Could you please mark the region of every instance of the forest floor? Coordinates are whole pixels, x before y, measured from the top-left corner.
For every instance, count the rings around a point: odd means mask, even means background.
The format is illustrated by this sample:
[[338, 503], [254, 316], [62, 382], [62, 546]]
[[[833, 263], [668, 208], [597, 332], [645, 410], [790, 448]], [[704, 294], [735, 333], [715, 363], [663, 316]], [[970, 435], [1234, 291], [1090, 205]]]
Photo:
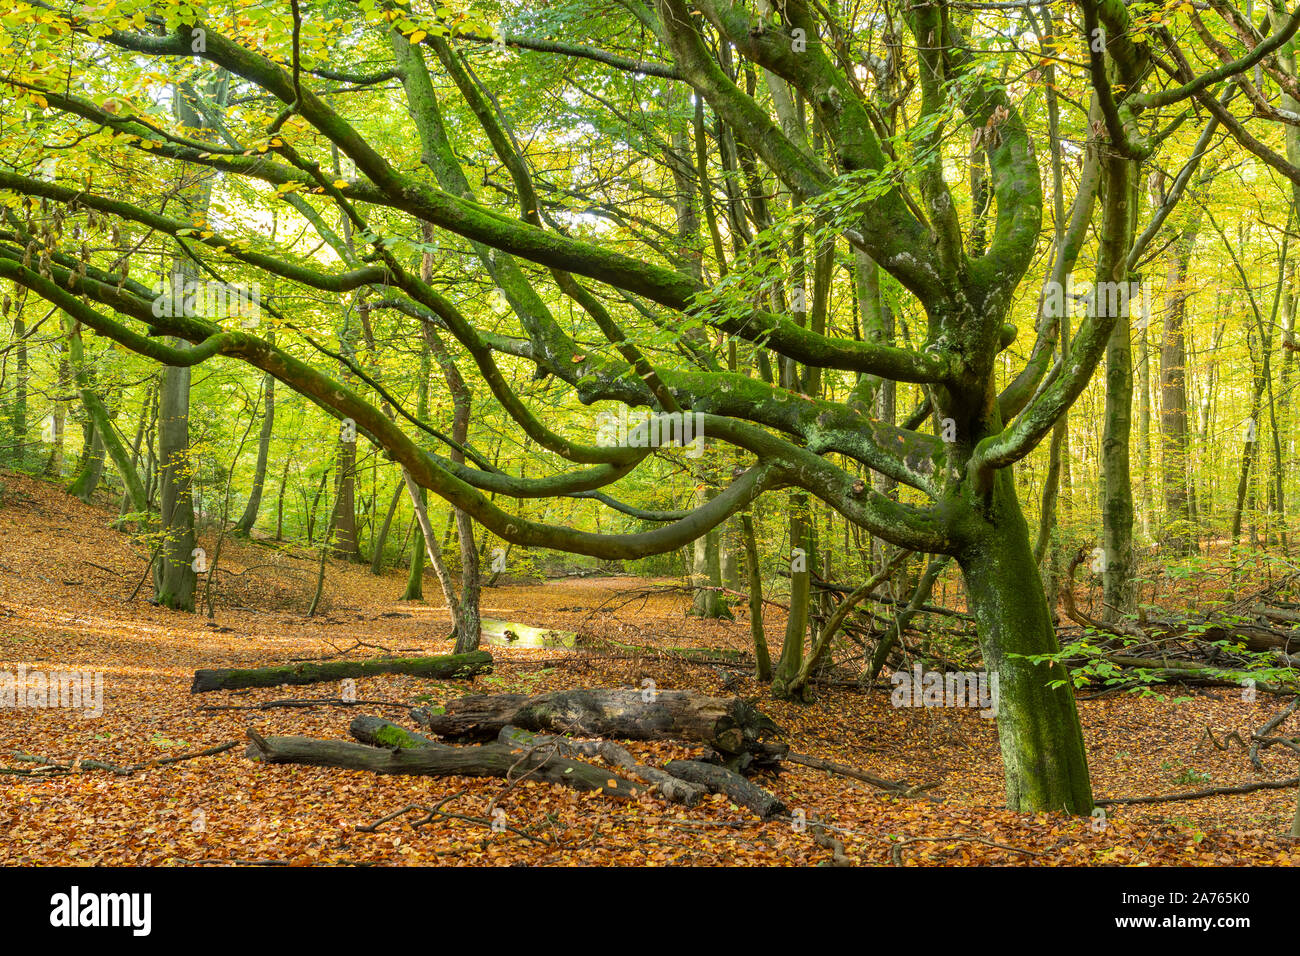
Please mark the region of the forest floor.
[[[1300, 863], [1300, 841], [1285, 838], [1297, 797], [1294, 789], [1109, 809], [1106, 822], [1005, 810], [995, 725], [971, 710], [893, 708], [888, 690], [822, 689], [810, 705], [771, 701], [749, 676], [647, 652], [631, 658], [597, 650], [492, 646], [496, 670], [469, 683], [388, 676], [357, 680], [357, 699], [393, 702], [384, 706], [249, 709], [203, 709], [340, 694], [332, 684], [190, 696], [192, 673], [198, 668], [266, 665], [336, 655], [447, 653], [448, 617], [431, 576], [424, 584], [429, 603], [398, 602], [406, 574], [330, 562], [322, 610], [305, 617], [316, 575], [315, 557], [226, 540], [214, 619], [152, 607], [147, 583], [131, 601], [149, 555], [127, 535], [108, 529], [109, 511], [84, 505], [49, 483], [4, 473], [0, 509], [0, 671], [76, 669], [103, 672], [104, 713], [97, 719], [61, 709], [0, 709], [0, 864], [296, 865], [453, 864], [807, 865], [828, 862], [830, 853], [789, 820], [761, 821], [717, 795], [688, 810], [647, 797], [629, 802], [526, 781], [499, 800], [510, 826], [534, 834], [534, 840], [458, 818], [414, 826], [421, 814], [407, 814], [366, 833], [357, 828], [413, 804], [481, 818], [503, 780], [380, 776], [363, 772], [255, 763], [244, 756], [245, 731], [345, 739], [351, 717], [370, 712], [407, 724], [406, 705], [427, 694], [436, 704], [467, 693], [534, 692], [587, 686], [681, 688], [760, 697], [760, 706], [784, 728], [791, 749], [916, 784], [935, 784], [931, 798], [901, 798], [857, 781], [798, 766], [761, 781], [796, 813], [829, 821], [853, 863], [880, 865], [1240, 865]], [[1097, 798], [1170, 794], [1296, 776], [1297, 757], [1282, 748], [1265, 749], [1259, 775], [1235, 741], [1221, 751], [1205, 734], [1250, 736], [1286, 703], [1265, 693], [1249, 704], [1238, 689], [1168, 689], [1164, 700], [1114, 694], [1078, 703]], [[483, 615], [653, 647], [749, 648], [749, 622], [703, 622], [684, 615], [690, 598], [679, 592], [644, 595], [644, 579], [588, 577], [497, 587], [484, 593]], [[124, 767], [235, 742], [227, 752], [119, 775], [98, 769], [42, 777], [15, 752], [63, 761], [98, 760]], [[697, 755], [688, 745], [631, 743], [626, 746], [646, 764]], [[784, 620], [775, 608], [764, 623], [777, 636]]]

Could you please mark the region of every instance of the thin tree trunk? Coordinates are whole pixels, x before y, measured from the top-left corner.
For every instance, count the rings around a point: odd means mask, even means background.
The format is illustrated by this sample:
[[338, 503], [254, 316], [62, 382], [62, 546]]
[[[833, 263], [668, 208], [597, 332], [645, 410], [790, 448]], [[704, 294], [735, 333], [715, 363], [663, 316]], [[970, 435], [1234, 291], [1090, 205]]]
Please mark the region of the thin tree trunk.
[[398, 482], [395, 488], [383, 522], [373, 544], [373, 554], [370, 569], [372, 574], [378, 575], [382, 574], [383, 556], [386, 542], [397, 507], [401, 499], [403, 488], [403, 482]]
[[264, 399], [264, 411], [258, 446], [258, 453], [254, 476], [249, 498], [246, 506], [234, 529], [236, 534], [249, 535], [256, 523], [260, 509], [268, 462], [270, 442], [273, 432], [275, 403], [274, 378], [268, 374], [263, 379]]
[[791, 579], [790, 606], [781, 654], [774, 671], [772, 684], [774, 697], [786, 697], [803, 663], [805, 640], [808, 627], [811, 586], [810, 570], [815, 559], [811, 530], [807, 519], [807, 495], [794, 494], [790, 496], [789, 528], [791, 547]]
[[772, 680], [772, 667], [764, 629], [762, 586], [761, 572], [752, 516], [745, 512], [741, 517], [741, 525], [745, 550], [751, 635], [755, 647], [756, 679], [764, 684]]

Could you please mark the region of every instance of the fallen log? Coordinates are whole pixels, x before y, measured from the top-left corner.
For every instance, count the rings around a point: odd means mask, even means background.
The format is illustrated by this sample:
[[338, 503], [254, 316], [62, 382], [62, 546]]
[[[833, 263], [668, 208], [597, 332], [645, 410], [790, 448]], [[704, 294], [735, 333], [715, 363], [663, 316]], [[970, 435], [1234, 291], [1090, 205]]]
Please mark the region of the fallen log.
[[643, 788], [604, 769], [568, 760], [544, 747], [521, 751], [497, 743], [466, 747], [436, 746], [417, 746], [381, 748], [356, 743], [291, 736], [264, 737], [251, 727], [247, 731], [250, 741], [245, 755], [251, 759], [272, 764], [286, 763], [369, 771], [374, 773], [403, 775], [497, 777], [513, 780], [524, 778], [559, 784], [581, 791], [599, 791], [609, 796], [631, 798], [643, 793]]
[[706, 788], [711, 792], [723, 794], [734, 803], [752, 810], [763, 820], [787, 813], [786, 805], [772, 794], [738, 774], [721, 766], [698, 761], [672, 760], [663, 768], [674, 777]]
[[493, 661], [489, 652], [475, 651], [470, 653], [410, 658], [383, 658], [355, 661], [334, 661], [248, 669], [203, 669], [195, 671], [191, 694], [211, 691], [278, 686], [283, 684], [301, 685], [386, 674], [400, 674], [435, 679], [471, 678], [476, 674], [491, 671]]
[[[1123, 667], [1148, 670], [1151, 675], [1172, 683], [1187, 681], [1195, 681], [1209, 685], [1235, 687], [1243, 686], [1240, 680], [1235, 679], [1237, 673], [1228, 668], [1200, 665], [1194, 662], [1166, 657], [1152, 658], [1112, 653], [1104, 655], [1106, 659]], [[1296, 694], [1296, 688], [1259, 680], [1255, 680], [1252, 686], [1266, 693], [1282, 696]]]
[[349, 733], [357, 740], [367, 745], [395, 749], [408, 749], [420, 747], [446, 747], [446, 745], [422, 734], [409, 730], [382, 718], [371, 716], [358, 716], [349, 724]]
[[[1206, 646], [1221, 642], [1239, 644], [1251, 652], [1275, 650], [1287, 655], [1300, 647], [1300, 632], [1291, 626], [1300, 621], [1300, 611], [1292, 609], [1277, 609], [1258, 603], [1243, 609], [1244, 613], [1234, 613], [1230, 610], [1213, 610], [1198, 616], [1173, 613], [1158, 616], [1145, 611], [1139, 621], [1099, 621], [1078, 608], [1074, 593], [1075, 572], [1088, 555], [1089, 551], [1081, 550], [1072, 560], [1067, 570], [1067, 580], [1061, 594], [1063, 609], [1068, 617], [1083, 628], [1157, 643], [1177, 636]], [[1284, 627], [1272, 627], [1269, 622], [1288, 625]]]
[[769, 752], [760, 739], [781, 732], [777, 725], [751, 704], [739, 698], [713, 698], [686, 691], [653, 691], [598, 689], [579, 689], [532, 696], [513, 694], [469, 696], [450, 701], [442, 715], [423, 707], [411, 711], [414, 721], [441, 737], [458, 740], [493, 739], [508, 724], [528, 731], [569, 733], [584, 736], [634, 740], [681, 740], [706, 743], [726, 757]]
[[517, 727], [507, 726], [499, 734], [498, 742], [517, 748], [556, 745], [565, 756], [600, 757], [624, 770], [630, 775], [656, 787], [659, 794], [671, 802], [690, 807], [696, 805], [706, 792], [705, 788], [673, 776], [665, 771], [638, 763], [627, 750], [609, 741], [593, 740], [578, 740], [557, 736], [535, 735]]

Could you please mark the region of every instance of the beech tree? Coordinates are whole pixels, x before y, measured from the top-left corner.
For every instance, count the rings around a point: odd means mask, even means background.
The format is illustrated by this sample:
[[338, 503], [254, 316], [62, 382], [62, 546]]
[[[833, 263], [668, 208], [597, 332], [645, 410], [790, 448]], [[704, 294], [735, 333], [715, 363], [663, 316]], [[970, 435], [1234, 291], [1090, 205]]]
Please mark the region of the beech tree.
[[[998, 727], [1010, 808], [1088, 814], [1093, 805], [1082, 734], [1055, 632], [1014, 480], [1017, 465], [1051, 434], [1104, 359], [1108, 362], [1104, 515], [1106, 599], [1120, 610], [1131, 605], [1132, 496], [1128, 478], [1129, 317], [1125, 306], [1091, 307], [1066, 342], [1061, 285], [1095, 226], [1097, 282], [1128, 289], [1140, 255], [1184, 193], [1203, 151], [1186, 162], [1141, 232], [1137, 204], [1142, 166], [1201, 103], [1231, 132], [1230, 88], [1294, 35], [1300, 9], [1244, 56], [1195, 74], [1174, 39], [1115, 0], [1083, 1], [1071, 19], [1015, 24], [1041, 47], [1018, 77], [1006, 75], [1017, 61], [963, 3], [908, 2], [854, 14], [800, 0], [754, 7], [725, 0], [632, 0], [599, 8], [607, 36], [640, 35], [640, 56], [540, 35], [564, 20], [509, 6], [510, 30], [471, 10], [365, 0], [358, 4], [290, 2], [275, 8], [118, 3], [113, 10], [11, 6], [2, 17], [10, 38], [28, 43], [25, 64], [7, 77], [4, 107], [81, 157], [53, 177], [37, 173], [29, 147], [9, 141], [0, 186], [12, 196], [0, 235], [0, 275], [63, 311], [75, 323], [165, 366], [160, 417], [165, 431], [186, 370], [221, 357], [245, 362], [352, 426], [409, 475], [413, 499], [426, 490], [454, 506], [465, 574], [457, 650], [478, 644], [476, 523], [505, 541], [618, 560], [675, 551], [702, 539], [701, 574], [720, 582], [719, 532], [761, 498], [789, 495], [791, 547], [815, 556], [806, 509], [828, 507], [881, 544], [931, 558], [928, 588], [948, 557], [960, 567], [986, 668], [1000, 676]], [[502, 371], [520, 364], [588, 406], [650, 411], [705, 436], [711, 450], [694, 509], [656, 514], [623, 503], [617, 488], [658, 450], [642, 442], [603, 443], [548, 422], [544, 403]], [[670, 197], [648, 188], [619, 209], [563, 184], [525, 132], [501, 103], [513, 80], [499, 58], [536, 56], [514, 82], [543, 86], [557, 108], [578, 95], [598, 105], [591, 122], [567, 131], [587, 151], [624, 162], [624, 179], [635, 184], [644, 156], [656, 151], [680, 186]], [[325, 302], [364, 323], [384, 311], [418, 322], [417, 352], [429, 346], [456, 401], [451, 435], [403, 405], [359, 355], [357, 332], [340, 333], [336, 352], [294, 325], [301, 301]], [[121, 255], [93, 254], [67, 237], [69, 222], [118, 223], [189, 277], [256, 278], [267, 291], [263, 314], [283, 335], [183, 309], [158, 315], [156, 290]], [[1087, 153], [1067, 220], [1059, 165], [1053, 178], [1056, 230], [1045, 245], [1043, 169], [1062, 149], [1056, 130], [1036, 136], [1024, 116], [1043, 66], [1065, 48], [1088, 63]], [[471, 391], [499, 403], [522, 439], [554, 455], [551, 474], [509, 475], [466, 441]], [[595, 532], [523, 516], [504, 500], [584, 497], [657, 526], [632, 534]], [[795, 613], [774, 675], [777, 691], [796, 692], [824, 645], [805, 646], [806, 570], [792, 567]], [[1010, 316], [1031, 265], [1046, 246], [1053, 260], [1024, 359], [1008, 368], [1016, 327]], [[216, 214], [139, 187], [167, 178], [186, 183], [217, 181], [230, 198]], [[313, 242], [270, 241], [256, 206], [270, 193], [296, 211]], [[829, 317], [836, 268], [849, 269], [862, 323], [838, 328]], [[471, 272], [491, 284], [495, 311], [471, 310], [455, 276]], [[647, 127], [604, 95], [616, 89], [664, 112], [659, 128]], [[349, 451], [335, 480], [350, 509], [357, 458]], [[920, 322], [903, 335], [890, 303], [902, 303]], [[145, 91], [173, 84], [175, 111]], [[670, 207], [673, 228], [657, 226], [647, 208]], [[41, 231], [50, 208], [60, 211], [60, 229]], [[160, 78], [122, 87], [123, 73]], [[457, 271], [441, 259], [458, 242]]]

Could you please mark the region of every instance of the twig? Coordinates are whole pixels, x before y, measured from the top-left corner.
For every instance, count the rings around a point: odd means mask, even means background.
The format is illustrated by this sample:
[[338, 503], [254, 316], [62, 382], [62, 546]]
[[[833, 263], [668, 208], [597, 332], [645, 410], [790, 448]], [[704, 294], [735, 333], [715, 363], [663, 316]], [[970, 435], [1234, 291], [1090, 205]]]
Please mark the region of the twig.
[[1037, 857], [1042, 857], [1042, 853], [999, 843], [982, 837], [970, 835], [956, 835], [939, 837], [911, 837], [896, 841], [891, 841], [891, 859], [894, 866], [904, 866], [902, 855], [903, 848], [911, 843], [930, 842], [976, 842], [993, 847]]
[[1259, 756], [1260, 749], [1271, 745], [1275, 743], [1292, 744], [1287, 738], [1275, 737], [1271, 736], [1272, 732], [1286, 720], [1300, 705], [1300, 694], [1291, 703], [1280, 711], [1252, 735], [1252, 744], [1250, 750], [1250, 759], [1253, 766], [1258, 770], [1263, 770], [1262, 762]]
[[233, 704], [201, 705], [196, 709], [208, 711], [261, 710], [276, 708], [306, 708], [320, 706], [332, 706], [347, 707], [363, 705], [389, 707], [407, 710], [412, 706], [408, 703], [373, 700], [345, 700], [341, 698], [307, 698], [305, 699], [284, 699], [256, 704]]
[[[14, 751], [5, 751], [9, 756], [20, 762], [35, 763], [46, 769], [49, 773], [67, 774], [87, 770], [101, 770], [111, 772], [120, 776], [129, 776], [146, 769], [180, 762], [201, 757], [212, 756], [229, 750], [240, 744], [236, 739], [204, 750], [165, 758], [158, 758], [126, 767], [122, 767], [103, 761], [92, 759], [85, 760], [78, 757], [68, 764], [51, 758]], [[4, 772], [26, 774], [19, 768], [0, 768]], [[27, 774], [38, 774], [42, 771], [28, 771]]]

